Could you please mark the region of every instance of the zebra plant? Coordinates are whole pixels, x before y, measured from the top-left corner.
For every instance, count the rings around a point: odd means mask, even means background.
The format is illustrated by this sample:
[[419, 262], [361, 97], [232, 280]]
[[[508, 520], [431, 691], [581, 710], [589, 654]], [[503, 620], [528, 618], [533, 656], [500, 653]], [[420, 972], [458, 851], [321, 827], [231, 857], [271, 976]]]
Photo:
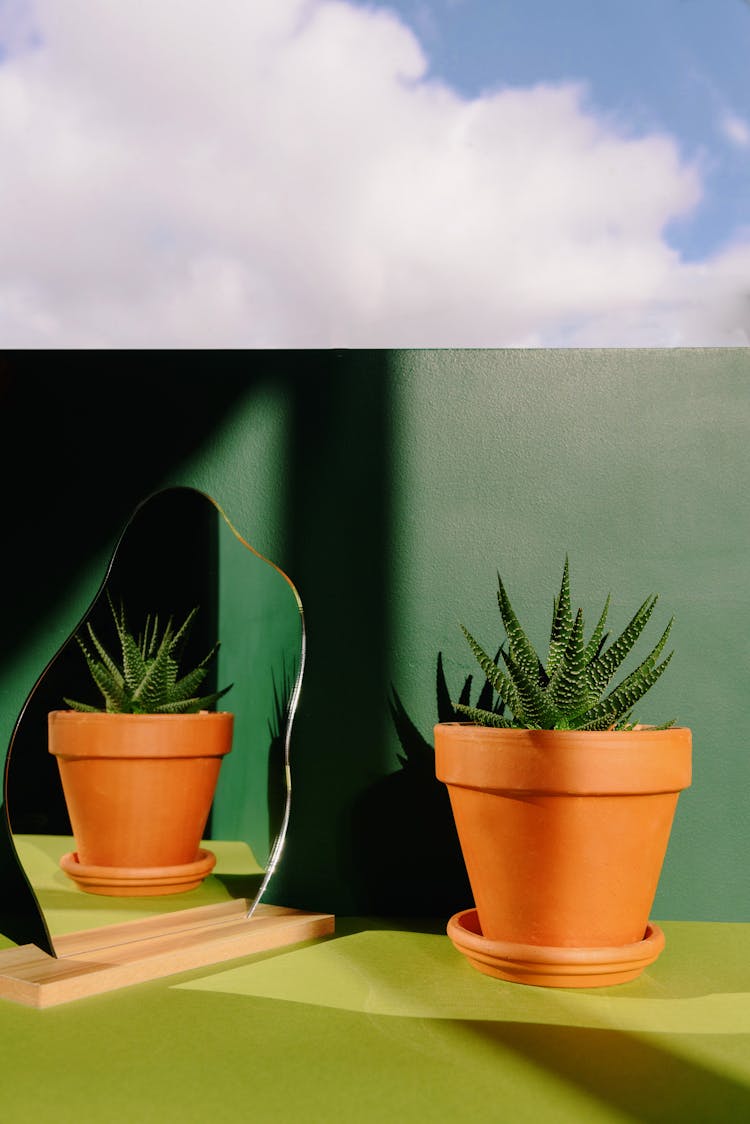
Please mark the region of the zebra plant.
[[[659, 663], [672, 626], [672, 618], [650, 654], [612, 690], [607, 691], [616, 672], [633, 648], [653, 612], [659, 596], [651, 594], [638, 609], [622, 633], [608, 645], [609, 635], [604, 632], [610, 601], [609, 595], [591, 637], [585, 640], [583, 610], [571, 611], [569, 564], [566, 556], [559, 596], [555, 598], [547, 662], [543, 664], [516, 617], [499, 573], [498, 604], [508, 643], [500, 648], [504, 669], [490, 657], [462, 624], [461, 628], [489, 683], [499, 697], [493, 708], [458, 701], [454, 709], [473, 724], [509, 728], [579, 730], [633, 730], [637, 724], [632, 718], [632, 708], [662, 675], [672, 658], [672, 651]], [[664, 729], [674, 725], [672, 721], [656, 728]]]
[[183, 649], [198, 610], [197, 606], [193, 608], [181, 626], [175, 629], [170, 618], [161, 633], [157, 616], [147, 616], [143, 631], [136, 639], [127, 626], [123, 604], [117, 611], [110, 598], [110, 603], [120, 646], [120, 662], [112, 658], [100, 642], [89, 623], [87, 629], [90, 645], [80, 635], [76, 636], [92, 678], [103, 698], [104, 705], [97, 707], [66, 698], [65, 703], [74, 710], [88, 712], [155, 714], [195, 713], [211, 706], [231, 688], [232, 684], [218, 691], [200, 696], [197, 692], [219, 647], [218, 642], [198, 665], [186, 673], [180, 675], [180, 662]]

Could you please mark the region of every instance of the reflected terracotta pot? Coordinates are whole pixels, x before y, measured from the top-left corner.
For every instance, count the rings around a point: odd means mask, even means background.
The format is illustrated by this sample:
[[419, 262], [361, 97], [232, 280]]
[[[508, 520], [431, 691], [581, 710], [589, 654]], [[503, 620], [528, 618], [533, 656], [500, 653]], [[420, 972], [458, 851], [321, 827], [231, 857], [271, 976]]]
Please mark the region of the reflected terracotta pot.
[[668, 844], [679, 792], [691, 784], [691, 731], [685, 728], [603, 732], [510, 730], [449, 722], [435, 726], [436, 775], [446, 785], [474, 898], [480, 937], [503, 945], [595, 949], [634, 947], [644, 940]]
[[[75, 855], [64, 856], [63, 869], [89, 892], [137, 896], [185, 891], [199, 884], [213, 866], [212, 853], [199, 850], [224, 756], [232, 749], [233, 715], [227, 712], [168, 715], [87, 713], [67, 710], [48, 713], [48, 748], [57, 760], [76, 847]], [[170, 876], [157, 877], [158, 867], [175, 873], [170, 884]], [[107, 868], [111, 877], [91, 877], [100, 868]], [[185, 877], [192, 869], [195, 877]]]

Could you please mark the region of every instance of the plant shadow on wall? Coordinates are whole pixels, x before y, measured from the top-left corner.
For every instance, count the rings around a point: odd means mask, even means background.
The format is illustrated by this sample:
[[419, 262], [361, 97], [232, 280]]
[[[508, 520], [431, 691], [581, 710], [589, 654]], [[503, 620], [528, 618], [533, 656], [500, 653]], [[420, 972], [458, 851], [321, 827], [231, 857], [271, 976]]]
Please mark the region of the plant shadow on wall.
[[[471, 904], [473, 898], [454, 823], [446, 786], [436, 778], [434, 746], [422, 736], [407, 712], [396, 690], [392, 688], [389, 710], [403, 753], [397, 756], [402, 768], [380, 779], [363, 794], [355, 809], [354, 841], [363, 881], [363, 909], [388, 916], [444, 917]], [[444, 672], [442, 653], [438, 652], [436, 664], [436, 706], [438, 722], [452, 722], [461, 719], [453, 703]], [[485, 681], [473, 705], [493, 710], [493, 687]], [[467, 675], [457, 701], [462, 705], [472, 705], [473, 676]]]

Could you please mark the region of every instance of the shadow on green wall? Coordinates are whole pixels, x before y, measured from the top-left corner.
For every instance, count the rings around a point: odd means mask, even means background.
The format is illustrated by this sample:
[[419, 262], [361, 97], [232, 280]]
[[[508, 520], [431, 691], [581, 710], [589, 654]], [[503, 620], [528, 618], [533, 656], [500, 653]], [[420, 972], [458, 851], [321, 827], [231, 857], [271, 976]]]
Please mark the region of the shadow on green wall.
[[[355, 849], [359, 855], [368, 911], [375, 913], [417, 917], [430, 916], [445, 918], [471, 905], [474, 900], [459, 842], [446, 786], [436, 778], [434, 745], [424, 737], [412, 721], [394, 687], [389, 710], [403, 752], [397, 757], [402, 768], [383, 777], [362, 793], [356, 803]], [[498, 701], [490, 683], [484, 678], [475, 694], [472, 674], [468, 675], [454, 697], [444, 671], [442, 651], [437, 653], [435, 678], [436, 722], [452, 722], [460, 719], [453, 702], [496, 710]], [[373, 848], [373, 837], [381, 841]]]
[[0, 632], [0, 671], [29, 633], [69, 596], [77, 578], [94, 556], [113, 544], [138, 503], [160, 487], [165, 476], [200, 447], [252, 388], [253, 376], [242, 356], [224, 363], [222, 377], [216, 378], [211, 357], [192, 356], [189, 373], [179, 369], [179, 360], [122, 352], [57, 354], [49, 361], [37, 354], [13, 352], [0, 356], [0, 479], [4, 481], [3, 516], [6, 538], [3, 556], [4, 587], [3, 626]]
[[[461, 851], [446, 786], [436, 778], [434, 746], [423, 737], [405, 709], [397, 691], [393, 689], [389, 710], [403, 752], [398, 757], [401, 768], [381, 778], [363, 792], [356, 802], [354, 846], [359, 858], [366, 912], [407, 917], [431, 916], [445, 918], [473, 903], [473, 897]], [[458, 717], [451, 700], [443, 669], [442, 655], [438, 653], [436, 678], [437, 722], [452, 722]], [[460, 697], [463, 702], [472, 690], [469, 676]]]
[[[186, 661], [198, 662], [217, 640], [216, 572], [217, 568], [217, 512], [201, 494], [187, 489], [174, 489], [154, 495], [132, 516], [115, 552], [106, 577], [107, 592], [116, 606], [122, 602], [135, 629], [156, 607], [164, 619], [184, 620], [195, 605], [201, 609], [187, 644]], [[65, 643], [37, 683], [14, 732], [12, 752], [6, 762], [8, 801], [14, 833], [70, 835], [71, 830], [56, 759], [47, 751], [47, 714], [65, 706], [65, 695], [98, 707], [101, 703], [77, 644]], [[117, 640], [108, 599], [98, 593], [85, 617], [110, 653], [117, 650]], [[214, 666], [208, 672], [206, 691], [216, 690], [216, 671]]]
[[[392, 650], [393, 500], [398, 481], [393, 479], [393, 373], [387, 351], [370, 351], [307, 354], [305, 365], [287, 382], [293, 418], [289, 442], [289, 515], [286, 568], [300, 592], [306, 618], [308, 655], [299, 712], [292, 741], [292, 785], [291, 818], [282, 862], [268, 890], [270, 901], [343, 914], [373, 913], [388, 916], [424, 916], [464, 907], [471, 898], [446, 793], [435, 779], [433, 750], [411, 725], [391, 685]], [[394, 732], [401, 740], [400, 769], [393, 771]]]
[[362, 872], [352, 844], [355, 797], [383, 774], [388, 738], [387, 656], [389, 645], [388, 589], [391, 560], [391, 452], [390, 385], [386, 353], [378, 351], [304, 353], [284, 375], [291, 416], [287, 463], [288, 512], [286, 569], [298, 588], [305, 613], [308, 657], [292, 744], [292, 786], [291, 817], [282, 862], [269, 888], [269, 901], [343, 913], [359, 908]]
[[[284, 557], [274, 558], [298, 587], [305, 612], [309, 654], [292, 741], [292, 795], [289, 831], [281, 862], [267, 893], [270, 901], [335, 912], [429, 913], [435, 896], [422, 887], [422, 855], [434, 852], [433, 831], [451, 832], [452, 820], [444, 794], [437, 788], [424, 749], [402, 747], [401, 769], [393, 773], [395, 743], [390, 676], [393, 493], [393, 375], [388, 351], [283, 351], [190, 355], [190, 368], [174, 355], [87, 352], [59, 356], [47, 365], [37, 354], [7, 353], [0, 358], [0, 467], [8, 486], [4, 517], [12, 532], [4, 560], [6, 600], [0, 643], [0, 676], [23, 640], [69, 598], [79, 576], [114, 543], [136, 506], [207, 448], [208, 465], [220, 484], [222, 466], [207, 442], [235, 412], [252, 409], [252, 391], [263, 384], [281, 389], [290, 416], [285, 464], [277, 466], [286, 518]], [[416, 837], [404, 835], [406, 821], [423, 824]]]

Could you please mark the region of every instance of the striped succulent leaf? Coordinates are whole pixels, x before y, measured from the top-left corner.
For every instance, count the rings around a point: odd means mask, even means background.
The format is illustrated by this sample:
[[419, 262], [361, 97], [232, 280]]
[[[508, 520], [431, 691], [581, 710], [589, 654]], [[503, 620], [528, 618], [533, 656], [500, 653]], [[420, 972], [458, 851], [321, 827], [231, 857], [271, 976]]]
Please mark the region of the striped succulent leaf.
[[[607, 728], [618, 721], [624, 710], [630, 711], [636, 702], [655, 684], [671, 661], [673, 653], [670, 653], [660, 665], [644, 670], [645, 665], [650, 661], [646, 661], [599, 704], [591, 708], [580, 716], [581, 728]], [[602, 719], [606, 720], [606, 725], [599, 725]]]
[[[493, 660], [462, 624], [462, 630], [487, 680], [476, 706], [470, 706], [464, 697], [455, 709], [473, 724], [530, 729], [634, 729], [640, 724], [632, 718], [633, 707], [661, 677], [672, 659], [672, 651], [659, 663], [672, 627], [672, 619], [647, 657], [613, 689], [604, 694], [618, 669], [632, 650], [653, 613], [659, 596], [648, 596], [613, 643], [604, 631], [611, 601], [609, 595], [591, 637], [585, 641], [583, 611], [579, 608], [574, 617], [571, 606], [569, 564], [566, 556], [560, 591], [554, 602], [547, 663], [545, 668], [516, 616], [499, 574], [498, 604], [508, 643], [508, 650], [500, 649], [506, 672], [498, 666], [498, 656]], [[491, 698], [494, 689], [501, 703], [497, 708], [478, 704]], [[656, 728], [666, 728], [674, 724], [669, 721]]]
[[546, 695], [542, 685], [535, 674], [530, 674], [524, 665], [516, 663], [510, 654], [503, 652], [503, 657], [509, 672], [510, 679], [516, 688], [520, 707], [513, 710], [516, 718], [522, 720], [525, 728], [548, 728], [548, 724], [554, 720], [555, 708], [551, 699]]
[[454, 706], [458, 712], [466, 717], [470, 723], [477, 725], [491, 726], [503, 728], [510, 728], [514, 725], [512, 721], [508, 720], [504, 716], [493, 711], [488, 711], [482, 708], [474, 707], [459, 703]]
[[497, 598], [501, 616], [505, 629], [509, 646], [509, 655], [517, 666], [522, 669], [530, 677], [537, 678], [539, 674], [540, 662], [536, 652], [526, 635], [519, 622], [512, 607], [499, 574], [498, 575], [498, 589]]
[[592, 690], [602, 692], [619, 667], [631, 651], [652, 613], [658, 599], [655, 595], [645, 600], [619, 637], [596, 659], [590, 663], [588, 673]]
[[560, 592], [554, 603], [553, 617], [547, 661], [547, 672], [550, 677], [554, 676], [564, 655], [573, 626], [569, 579], [569, 562], [566, 555]]
[[591, 693], [587, 677], [587, 669], [583, 636], [584, 623], [582, 610], [578, 609], [572, 630], [560, 662], [548, 688], [549, 697], [555, 711], [564, 714], [576, 714], [587, 706], [591, 697]]
[[511, 679], [507, 676], [503, 672], [482, 648], [465, 627], [461, 626], [465, 636], [473, 653], [484, 673], [487, 680], [497, 693], [504, 704], [514, 713], [522, 709], [522, 705], [517, 687]]
[[608, 595], [601, 615], [587, 646], [584, 655], [584, 660], [588, 666], [600, 653], [603, 647], [606, 643], [609, 635], [604, 633], [604, 630], [612, 596]]

